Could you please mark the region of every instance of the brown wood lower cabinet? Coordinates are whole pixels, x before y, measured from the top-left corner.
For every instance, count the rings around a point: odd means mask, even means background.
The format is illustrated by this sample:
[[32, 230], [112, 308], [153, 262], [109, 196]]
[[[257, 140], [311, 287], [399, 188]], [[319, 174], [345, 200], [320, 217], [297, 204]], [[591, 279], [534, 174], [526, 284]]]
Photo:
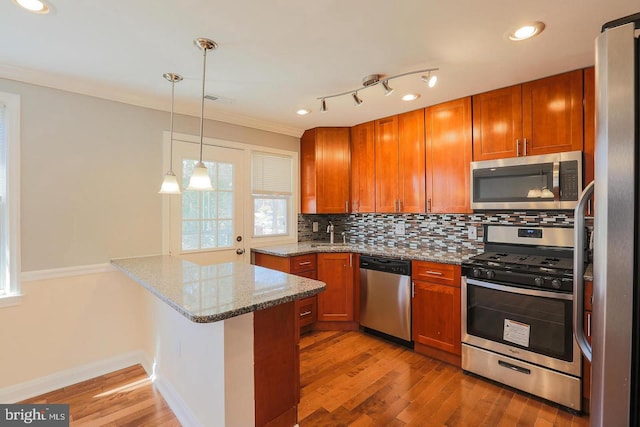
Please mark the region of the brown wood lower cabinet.
[[420, 261], [412, 261], [413, 281], [412, 324], [414, 345], [416, 351], [437, 358], [455, 365], [460, 366], [461, 354], [461, 303], [460, 280], [460, 266]]
[[325, 282], [327, 286], [326, 290], [318, 295], [317, 307], [318, 311], [317, 320], [320, 322], [348, 322], [355, 323], [354, 308], [354, 256], [350, 253], [320, 253], [318, 256], [318, 272], [317, 276], [318, 280]]
[[289, 427], [297, 424], [297, 405], [299, 401], [299, 337], [296, 327], [296, 306], [294, 302], [290, 302], [262, 310], [256, 311], [254, 315], [254, 373], [255, 395], [255, 426], [276, 426]]

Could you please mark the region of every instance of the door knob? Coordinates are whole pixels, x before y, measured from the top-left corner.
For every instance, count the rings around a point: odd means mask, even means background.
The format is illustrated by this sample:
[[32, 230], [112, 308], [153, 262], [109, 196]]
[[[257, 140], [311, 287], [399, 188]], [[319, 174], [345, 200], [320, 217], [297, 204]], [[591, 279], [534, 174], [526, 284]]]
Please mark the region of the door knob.
[[236, 254], [241, 255], [245, 253], [245, 249], [243, 248], [239, 248], [237, 249], [236, 250]]

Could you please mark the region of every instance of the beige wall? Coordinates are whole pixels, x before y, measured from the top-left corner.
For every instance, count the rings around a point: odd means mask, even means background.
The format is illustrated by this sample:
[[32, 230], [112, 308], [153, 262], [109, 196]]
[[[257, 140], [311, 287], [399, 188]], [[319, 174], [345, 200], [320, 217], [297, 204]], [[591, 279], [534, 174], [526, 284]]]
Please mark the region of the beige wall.
[[[21, 237], [22, 271], [27, 272], [106, 263], [112, 258], [156, 254], [162, 251], [161, 209], [163, 196], [157, 194], [164, 172], [162, 165], [162, 132], [168, 129], [168, 113], [8, 80], [0, 78], [0, 91], [19, 94], [21, 98]], [[27, 282], [22, 284], [23, 298], [18, 306], [0, 308], [0, 396], [15, 390], [31, 390], [29, 385], [47, 376], [61, 377], [60, 382], [74, 377], [68, 371], [115, 359], [120, 355], [138, 351], [153, 355], [149, 309], [151, 294], [119, 272], [110, 272]], [[204, 136], [295, 151], [299, 150], [298, 138], [207, 120]], [[175, 131], [186, 134], [198, 134], [199, 118], [177, 116]]]
[[[20, 94], [22, 103], [21, 120], [21, 214], [22, 272], [107, 262], [112, 258], [161, 253], [161, 196], [157, 194], [164, 172], [162, 166], [162, 132], [168, 129], [169, 113], [8, 80], [0, 78], [0, 91]], [[204, 136], [295, 151], [300, 150], [297, 138], [220, 122], [206, 121]], [[176, 132], [194, 134], [199, 133], [199, 118], [177, 115], [175, 123]]]

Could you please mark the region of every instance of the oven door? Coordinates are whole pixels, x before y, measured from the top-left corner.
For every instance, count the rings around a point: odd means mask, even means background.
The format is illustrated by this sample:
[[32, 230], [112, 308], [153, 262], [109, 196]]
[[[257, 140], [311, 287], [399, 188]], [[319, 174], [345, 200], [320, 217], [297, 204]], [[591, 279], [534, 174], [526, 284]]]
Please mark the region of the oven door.
[[573, 295], [548, 291], [521, 288], [462, 277], [462, 339], [464, 343], [579, 377], [581, 373], [580, 354], [572, 330]]

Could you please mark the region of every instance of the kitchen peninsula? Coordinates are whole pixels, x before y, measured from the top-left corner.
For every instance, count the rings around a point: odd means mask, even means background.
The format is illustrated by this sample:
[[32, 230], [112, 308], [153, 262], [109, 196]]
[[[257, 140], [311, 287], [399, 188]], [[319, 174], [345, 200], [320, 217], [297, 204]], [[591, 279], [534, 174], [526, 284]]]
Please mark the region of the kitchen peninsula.
[[299, 395], [299, 354], [295, 300], [315, 295], [325, 289], [325, 283], [242, 263], [226, 263], [202, 266], [171, 256], [151, 256], [113, 260], [112, 264], [154, 294], [151, 311], [154, 331], [153, 372], [158, 388], [181, 407], [172, 409], [187, 425], [264, 425], [275, 420], [280, 425], [295, 425]]

